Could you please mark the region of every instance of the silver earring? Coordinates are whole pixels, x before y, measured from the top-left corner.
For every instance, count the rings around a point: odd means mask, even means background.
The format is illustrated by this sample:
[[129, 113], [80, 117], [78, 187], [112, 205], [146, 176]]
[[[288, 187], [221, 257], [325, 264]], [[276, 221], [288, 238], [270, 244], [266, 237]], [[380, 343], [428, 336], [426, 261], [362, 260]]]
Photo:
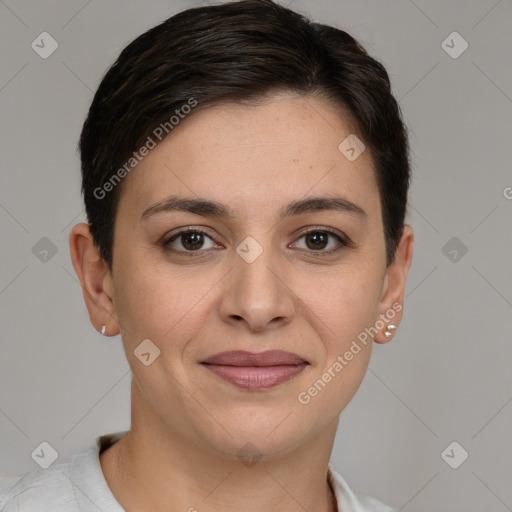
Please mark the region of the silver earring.
[[106, 325], [104, 324], [102, 325], [101, 334], [104, 335], [105, 335], [106, 329]]
[[397, 328], [397, 326], [393, 324], [389, 324], [385, 332], [384, 331], [385, 338], [386, 336], [388, 338], [392, 336], [394, 332]]

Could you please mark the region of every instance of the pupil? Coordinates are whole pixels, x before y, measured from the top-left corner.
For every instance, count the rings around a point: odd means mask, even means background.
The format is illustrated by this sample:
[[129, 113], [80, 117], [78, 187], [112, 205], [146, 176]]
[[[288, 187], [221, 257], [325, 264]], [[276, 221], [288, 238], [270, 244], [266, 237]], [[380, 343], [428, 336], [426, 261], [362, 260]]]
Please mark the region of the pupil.
[[[189, 233], [182, 235], [182, 242], [184, 246], [185, 247], [189, 249], [196, 249], [200, 248], [203, 242], [202, 237], [203, 239], [203, 235], [201, 233], [193, 232], [194, 233]], [[191, 243], [187, 243], [189, 239], [193, 239]]]
[[[316, 249], [320, 249], [325, 247], [325, 243], [327, 239], [326, 235], [322, 233], [311, 233], [313, 234], [308, 234], [306, 238], [307, 242], [309, 248]], [[310, 239], [314, 239], [313, 243], [313, 247], [310, 247], [309, 240], [312, 240]], [[318, 247], [318, 243], [322, 244], [322, 247]]]

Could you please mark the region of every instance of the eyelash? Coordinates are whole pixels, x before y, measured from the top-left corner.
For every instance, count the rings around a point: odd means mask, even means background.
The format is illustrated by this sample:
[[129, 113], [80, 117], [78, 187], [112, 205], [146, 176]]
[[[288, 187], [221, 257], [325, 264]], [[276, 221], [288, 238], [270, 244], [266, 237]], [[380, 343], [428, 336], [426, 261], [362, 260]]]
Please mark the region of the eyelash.
[[[344, 238], [332, 229], [318, 226], [309, 229], [301, 233], [301, 234], [297, 240], [311, 233], [327, 233], [336, 238], [341, 247], [328, 251], [320, 250], [316, 251], [312, 250], [301, 250], [306, 252], [315, 257], [321, 257], [333, 255], [344, 248], [354, 247], [354, 244], [348, 238]], [[199, 249], [195, 251], [179, 250], [170, 247], [170, 243], [174, 241], [184, 234], [191, 233], [197, 233], [202, 234], [213, 240], [213, 239], [208, 233], [201, 229], [189, 227], [174, 234], [163, 242], [162, 245], [165, 251], [190, 257], [194, 257], [201, 256], [206, 251]]]

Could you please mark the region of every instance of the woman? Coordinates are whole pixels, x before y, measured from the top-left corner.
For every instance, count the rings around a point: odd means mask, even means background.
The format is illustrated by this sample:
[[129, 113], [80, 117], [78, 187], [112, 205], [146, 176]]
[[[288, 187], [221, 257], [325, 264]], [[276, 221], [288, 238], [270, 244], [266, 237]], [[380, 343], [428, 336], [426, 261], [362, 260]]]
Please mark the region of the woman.
[[346, 32], [312, 22], [270, 0], [249, 0], [187, 10], [151, 29], [128, 45], [103, 79], [94, 98], [81, 134], [82, 187], [89, 224], [79, 223], [70, 232], [70, 250], [92, 323], [105, 337], [120, 334], [132, 372], [132, 417], [131, 430], [98, 437], [88, 452], [74, 457], [72, 461], [27, 474], [14, 488], [3, 490], [0, 508], [8, 512], [16, 510], [185, 511], [390, 511], [381, 501], [355, 493], [329, 462], [340, 414], [359, 388], [371, 356], [372, 342], [387, 343], [401, 321], [406, 278], [412, 259], [413, 231], [405, 222], [410, 175], [407, 134], [385, 70]]

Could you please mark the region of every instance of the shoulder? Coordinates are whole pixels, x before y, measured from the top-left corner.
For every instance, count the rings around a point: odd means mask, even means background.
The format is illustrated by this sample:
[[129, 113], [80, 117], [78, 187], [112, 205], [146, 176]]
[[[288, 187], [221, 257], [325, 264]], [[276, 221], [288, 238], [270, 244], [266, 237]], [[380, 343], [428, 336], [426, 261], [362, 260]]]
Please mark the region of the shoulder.
[[75, 512], [77, 505], [73, 488], [68, 475], [69, 469], [69, 463], [62, 463], [50, 468], [34, 470], [23, 475], [4, 477], [0, 477], [0, 511], [5, 512], [62, 512]]
[[45, 469], [40, 468], [18, 476], [0, 477], [0, 512], [76, 512], [92, 510], [106, 512], [122, 512], [123, 510], [112, 494], [102, 472], [99, 457], [100, 450], [105, 449], [110, 445], [125, 436], [129, 431], [122, 431], [96, 437], [87, 451], [74, 455], [69, 462], [55, 464]]
[[375, 498], [361, 494], [352, 490], [339, 473], [338, 474], [331, 463], [329, 464], [328, 478], [334, 490], [339, 509], [348, 512], [396, 512], [396, 510], [386, 505]]

